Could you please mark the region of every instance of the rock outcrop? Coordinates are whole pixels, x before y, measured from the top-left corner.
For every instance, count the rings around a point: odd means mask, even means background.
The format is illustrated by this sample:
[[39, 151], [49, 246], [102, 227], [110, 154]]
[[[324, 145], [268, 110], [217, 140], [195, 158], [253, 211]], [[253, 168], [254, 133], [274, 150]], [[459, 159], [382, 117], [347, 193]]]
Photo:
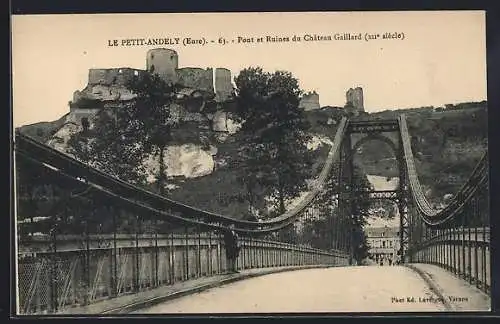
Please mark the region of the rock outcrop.
[[[169, 146], [165, 155], [165, 160], [166, 174], [170, 177], [182, 176], [186, 178], [194, 178], [204, 176], [212, 173], [215, 164], [214, 157], [217, 152], [217, 148], [213, 147], [208, 150], [203, 149], [200, 145], [190, 144], [184, 144], [182, 145], [177, 145]], [[154, 156], [149, 156], [144, 162], [148, 175], [148, 181], [153, 182], [159, 169], [158, 158]]]

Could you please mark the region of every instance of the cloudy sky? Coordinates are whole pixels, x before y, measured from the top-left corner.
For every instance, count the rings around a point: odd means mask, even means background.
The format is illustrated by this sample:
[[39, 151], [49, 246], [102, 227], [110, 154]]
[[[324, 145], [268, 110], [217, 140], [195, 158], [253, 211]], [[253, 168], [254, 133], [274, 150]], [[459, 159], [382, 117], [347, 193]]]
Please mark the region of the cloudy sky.
[[[15, 126], [57, 119], [69, 110], [68, 103], [74, 91], [85, 88], [90, 68], [130, 67], [144, 69], [146, 50], [159, 46], [108, 46], [108, 40], [136, 38], [205, 38], [209, 43], [205, 45], [171, 45], [165, 46], [177, 50], [179, 57], [179, 67], [227, 67], [235, 75], [244, 67], [259, 66], [268, 71], [287, 70], [300, 80], [301, 87], [307, 91], [314, 90], [320, 94], [320, 105], [342, 106], [345, 102], [345, 92], [349, 87], [361, 86], [364, 90], [366, 111], [371, 111], [473, 101], [486, 100], [485, 14], [481, 11], [435, 12], [275, 13], [156, 14], [13, 16], [12, 22], [13, 100], [13, 121]], [[363, 39], [367, 33], [382, 35], [387, 32], [404, 34], [404, 40], [343, 40], [275, 43], [230, 43], [239, 37], [288, 37], [310, 35], [361, 34]], [[218, 41], [221, 37], [229, 40], [229, 44], [219, 46]]]

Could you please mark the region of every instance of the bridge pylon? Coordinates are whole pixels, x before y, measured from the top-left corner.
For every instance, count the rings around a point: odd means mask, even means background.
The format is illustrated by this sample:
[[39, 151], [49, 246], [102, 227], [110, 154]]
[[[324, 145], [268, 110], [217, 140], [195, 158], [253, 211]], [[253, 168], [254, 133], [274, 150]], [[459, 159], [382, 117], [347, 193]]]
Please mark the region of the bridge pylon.
[[[361, 193], [368, 194], [369, 200], [384, 199], [391, 200], [397, 204], [400, 221], [399, 225], [400, 227], [399, 234], [401, 250], [400, 256], [402, 261], [405, 261], [405, 255], [409, 245], [409, 195], [408, 176], [405, 162], [403, 145], [398, 120], [394, 119], [386, 119], [388, 120], [366, 121], [362, 121], [350, 120], [342, 142], [339, 157], [339, 210], [340, 218], [348, 220], [351, 227], [348, 236], [350, 260], [350, 264], [352, 264], [354, 249], [354, 223], [356, 206], [359, 202], [358, 200]], [[398, 187], [393, 190], [375, 191], [368, 191], [356, 187], [354, 175], [354, 163], [353, 159], [359, 148], [365, 143], [373, 140], [377, 140], [388, 144], [392, 151], [397, 164], [399, 181]]]

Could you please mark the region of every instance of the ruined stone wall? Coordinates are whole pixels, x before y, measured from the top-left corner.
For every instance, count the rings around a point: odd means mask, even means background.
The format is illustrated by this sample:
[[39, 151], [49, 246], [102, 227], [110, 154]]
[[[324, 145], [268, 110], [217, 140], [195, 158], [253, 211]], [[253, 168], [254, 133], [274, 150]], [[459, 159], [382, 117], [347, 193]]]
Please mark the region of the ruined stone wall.
[[363, 93], [362, 87], [358, 87], [354, 89], [351, 88], [347, 91], [346, 96], [346, 102], [347, 104], [351, 103], [353, 107], [356, 112], [364, 112]]
[[318, 109], [320, 108], [319, 97], [319, 95], [315, 92], [312, 93], [303, 95], [299, 103], [299, 108], [301, 108], [305, 110], [306, 111]]
[[231, 80], [231, 71], [227, 69], [223, 68], [217, 68], [215, 71], [215, 87], [214, 85], [216, 96], [215, 100], [218, 102], [222, 102], [228, 99], [233, 91], [233, 86]]
[[[120, 85], [89, 85], [82, 91], [75, 91], [73, 95], [73, 103], [78, 104], [82, 99], [86, 99], [106, 101], [112, 101], [129, 100], [133, 99], [136, 95], [132, 93], [129, 89], [124, 86]], [[80, 107], [83, 108], [89, 108], [87, 107]]]
[[182, 68], [176, 70], [177, 73], [178, 83], [186, 87], [202, 90], [209, 92], [213, 92], [214, 88], [213, 83], [213, 71], [210, 67], [205, 70], [200, 68]]
[[[88, 82], [86, 88], [81, 91], [75, 91], [73, 95], [73, 103], [78, 105], [78, 102], [83, 99], [100, 100], [104, 101], [115, 100], [131, 100], [134, 96], [126, 86], [133, 78], [147, 73], [143, 70], [128, 68], [111, 68], [109, 69], [89, 69]], [[80, 108], [89, 108], [88, 106]]]
[[178, 67], [178, 55], [175, 50], [162, 48], [158, 48], [156, 49], [152, 49], [147, 52], [146, 59], [146, 69], [148, 72], [157, 74], [165, 81], [169, 83], [173, 83], [177, 82], [177, 75], [176, 70]]
[[142, 75], [145, 71], [136, 69], [128, 68], [112, 68], [108, 69], [89, 69], [88, 85], [117, 85], [124, 86], [136, 76]]

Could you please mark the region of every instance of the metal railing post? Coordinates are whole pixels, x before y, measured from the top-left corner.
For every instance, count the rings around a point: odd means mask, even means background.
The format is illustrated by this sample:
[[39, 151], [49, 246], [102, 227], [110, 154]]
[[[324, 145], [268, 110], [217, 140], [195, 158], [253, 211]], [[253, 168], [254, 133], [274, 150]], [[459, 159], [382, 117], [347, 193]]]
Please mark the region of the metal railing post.
[[51, 309], [55, 314], [58, 310], [58, 277], [57, 272], [58, 268], [57, 255], [57, 223], [54, 223], [50, 233], [51, 235], [52, 250], [51, 253], [52, 255], [51, 260], [50, 275]]

